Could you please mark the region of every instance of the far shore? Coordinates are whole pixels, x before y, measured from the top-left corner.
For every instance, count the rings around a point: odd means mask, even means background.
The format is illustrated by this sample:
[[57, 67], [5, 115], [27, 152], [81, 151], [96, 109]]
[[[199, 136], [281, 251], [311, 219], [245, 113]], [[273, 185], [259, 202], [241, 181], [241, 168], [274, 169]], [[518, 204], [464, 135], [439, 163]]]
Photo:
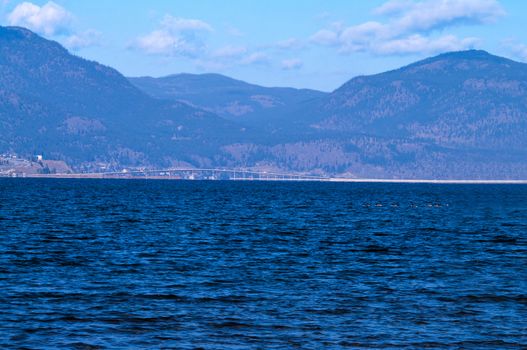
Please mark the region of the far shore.
[[412, 183], [435, 184], [520, 184], [525, 185], [527, 184], [527, 180], [461, 180], [457, 179], [453, 180], [429, 179], [350, 179], [332, 178], [328, 181], [335, 182], [341, 182], [364, 183]]
[[18, 176], [0, 176], [0, 178], [32, 178], [55, 179], [105, 179], [128, 180], [145, 180], [200, 181], [259, 181], [282, 182], [321, 182], [344, 183], [374, 183], [429, 184], [470, 184], [509, 185], [527, 185], [527, 180], [484, 180], [462, 179], [388, 179], [362, 178], [306, 178], [302, 179], [294, 178], [289, 179], [275, 178], [264, 179], [248, 178], [241, 178], [218, 180], [196, 179], [184, 179], [176, 177], [164, 176], [120, 176], [114, 175], [110, 176], [100, 173], [88, 173], [84, 174], [21, 174]]

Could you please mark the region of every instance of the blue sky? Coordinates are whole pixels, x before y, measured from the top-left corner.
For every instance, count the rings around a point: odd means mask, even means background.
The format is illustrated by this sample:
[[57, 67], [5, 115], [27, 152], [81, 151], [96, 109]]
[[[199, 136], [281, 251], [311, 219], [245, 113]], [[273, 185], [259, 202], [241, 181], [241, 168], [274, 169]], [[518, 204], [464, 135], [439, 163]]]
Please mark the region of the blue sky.
[[521, 61], [527, 61], [527, 33], [524, 29], [527, 18], [527, 1], [507, 0], [380, 0], [362, 1], [340, 0], [152, 0], [93, 0], [85, 1], [73, 0], [33, 1], [0, 0], [0, 16], [2, 25], [15, 25], [24, 26], [48, 38], [59, 41], [75, 54], [116, 68], [127, 76], [160, 76], [183, 72], [194, 73], [215, 72], [267, 86], [288, 86], [312, 88], [329, 91], [355, 76], [386, 71], [441, 52], [477, 48]]

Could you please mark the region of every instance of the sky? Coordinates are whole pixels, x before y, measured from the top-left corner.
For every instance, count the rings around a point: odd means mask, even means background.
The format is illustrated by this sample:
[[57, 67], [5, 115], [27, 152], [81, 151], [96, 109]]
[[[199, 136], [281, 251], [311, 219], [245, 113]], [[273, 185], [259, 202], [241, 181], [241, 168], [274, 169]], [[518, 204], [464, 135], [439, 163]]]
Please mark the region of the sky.
[[58, 41], [74, 54], [115, 68], [127, 76], [163, 76], [180, 73], [218, 73], [265, 86], [287, 86], [331, 91], [355, 76], [378, 73], [392, 69], [444, 52], [471, 49], [484, 49], [494, 54], [520, 61], [527, 61], [527, 32], [524, 28], [527, 17], [527, 1], [511, 0], [239, 0], [76, 0], [32, 1], [0, 0], [0, 24], [26, 27], [47, 38]]

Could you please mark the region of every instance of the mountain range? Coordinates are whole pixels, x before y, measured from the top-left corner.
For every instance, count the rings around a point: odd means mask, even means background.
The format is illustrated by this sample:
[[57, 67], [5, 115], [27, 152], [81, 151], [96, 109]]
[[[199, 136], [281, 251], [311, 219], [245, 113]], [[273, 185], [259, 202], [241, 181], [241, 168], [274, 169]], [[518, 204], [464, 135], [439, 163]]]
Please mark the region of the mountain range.
[[291, 107], [307, 101], [322, 97], [327, 94], [319, 91], [304, 89], [282, 88], [269, 88], [247, 83], [217, 74], [179, 74], [158, 78], [147, 77], [129, 78], [130, 82], [143, 91], [156, 98], [180, 101], [216, 114], [226, 119], [238, 122], [242, 124], [253, 123], [271, 118], [278, 114], [286, 114]]
[[77, 171], [93, 171], [131, 167], [173, 167], [177, 166], [247, 168], [351, 177], [429, 179], [527, 179], [527, 65], [477, 50], [446, 53], [420, 61], [399, 69], [375, 75], [355, 77], [331, 93], [302, 89], [262, 87], [215, 74], [194, 75], [181, 74], [160, 78], [126, 78], [114, 69], [73, 55], [57, 43], [43, 38], [24, 28], [0, 26], [0, 153], [15, 153], [25, 157], [43, 153], [47, 159], [63, 160]]
[[232, 137], [229, 133], [240, 134], [240, 128], [214, 114], [180, 103], [155, 99], [133, 86], [127, 79], [114, 69], [72, 55], [56, 42], [46, 40], [25, 29], [0, 27], [0, 152], [12, 152], [26, 156], [42, 152], [47, 158], [63, 160], [77, 168], [90, 168], [97, 163], [115, 165], [151, 165], [159, 163], [167, 164], [184, 158], [172, 157], [173, 154], [191, 154], [196, 157], [206, 156]]

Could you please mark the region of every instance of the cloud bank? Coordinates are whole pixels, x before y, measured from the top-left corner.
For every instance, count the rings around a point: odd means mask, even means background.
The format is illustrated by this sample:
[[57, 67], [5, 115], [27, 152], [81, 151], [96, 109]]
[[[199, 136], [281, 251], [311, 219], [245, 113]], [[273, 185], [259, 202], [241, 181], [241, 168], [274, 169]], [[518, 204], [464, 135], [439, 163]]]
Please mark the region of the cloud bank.
[[17, 5], [7, 16], [8, 25], [24, 27], [46, 37], [60, 41], [68, 49], [76, 51], [88, 47], [96, 46], [100, 45], [102, 34], [94, 30], [76, 31], [73, 24], [74, 20], [74, 15], [63, 7], [51, 1], [41, 6], [28, 2], [24, 2]]
[[102, 33], [94, 30], [88, 30], [83, 32], [82, 32], [71, 35], [62, 40], [63, 44], [68, 48], [75, 51], [88, 47], [92, 47], [100, 45], [102, 38]]
[[299, 59], [288, 59], [282, 61], [281, 66], [283, 70], [297, 70], [302, 68], [303, 64], [303, 62]]
[[157, 28], [148, 34], [138, 37], [131, 46], [150, 54], [157, 54], [173, 56], [179, 56], [196, 57], [205, 50], [204, 35], [213, 31], [212, 25], [197, 19], [191, 19], [176, 17], [169, 15], [165, 15]]
[[475, 25], [492, 23], [506, 14], [497, 0], [426, 0], [422, 1], [400, 0], [390, 0], [374, 10], [375, 15], [382, 17], [383, 21], [369, 21], [357, 25], [345, 27], [338, 23], [329, 28], [325, 28], [313, 34], [310, 39], [311, 43], [318, 45], [336, 47], [343, 53], [366, 52], [381, 55], [391, 55], [421, 53], [432, 53], [465, 49], [474, 47], [481, 42], [478, 38], [471, 37], [459, 38], [453, 35], [443, 33], [445, 29], [457, 25]]
[[[148, 34], [137, 37], [129, 47], [136, 49], [148, 54], [169, 57], [183, 57], [192, 60], [200, 70], [222, 70], [236, 66], [256, 66], [269, 65], [271, 60], [268, 54], [261, 49], [251, 49], [244, 45], [228, 45], [214, 49], [210, 48], [207, 44], [211, 35], [217, 33], [211, 24], [201, 20], [175, 17], [167, 13], [157, 27]], [[233, 36], [227, 27], [226, 34]]]
[[62, 7], [51, 1], [42, 6], [39, 6], [29, 2], [24, 2], [16, 6], [13, 11], [9, 14], [7, 19], [9, 24], [13, 26], [18, 26], [25, 27], [40, 34], [51, 36], [69, 32], [73, 15]]

